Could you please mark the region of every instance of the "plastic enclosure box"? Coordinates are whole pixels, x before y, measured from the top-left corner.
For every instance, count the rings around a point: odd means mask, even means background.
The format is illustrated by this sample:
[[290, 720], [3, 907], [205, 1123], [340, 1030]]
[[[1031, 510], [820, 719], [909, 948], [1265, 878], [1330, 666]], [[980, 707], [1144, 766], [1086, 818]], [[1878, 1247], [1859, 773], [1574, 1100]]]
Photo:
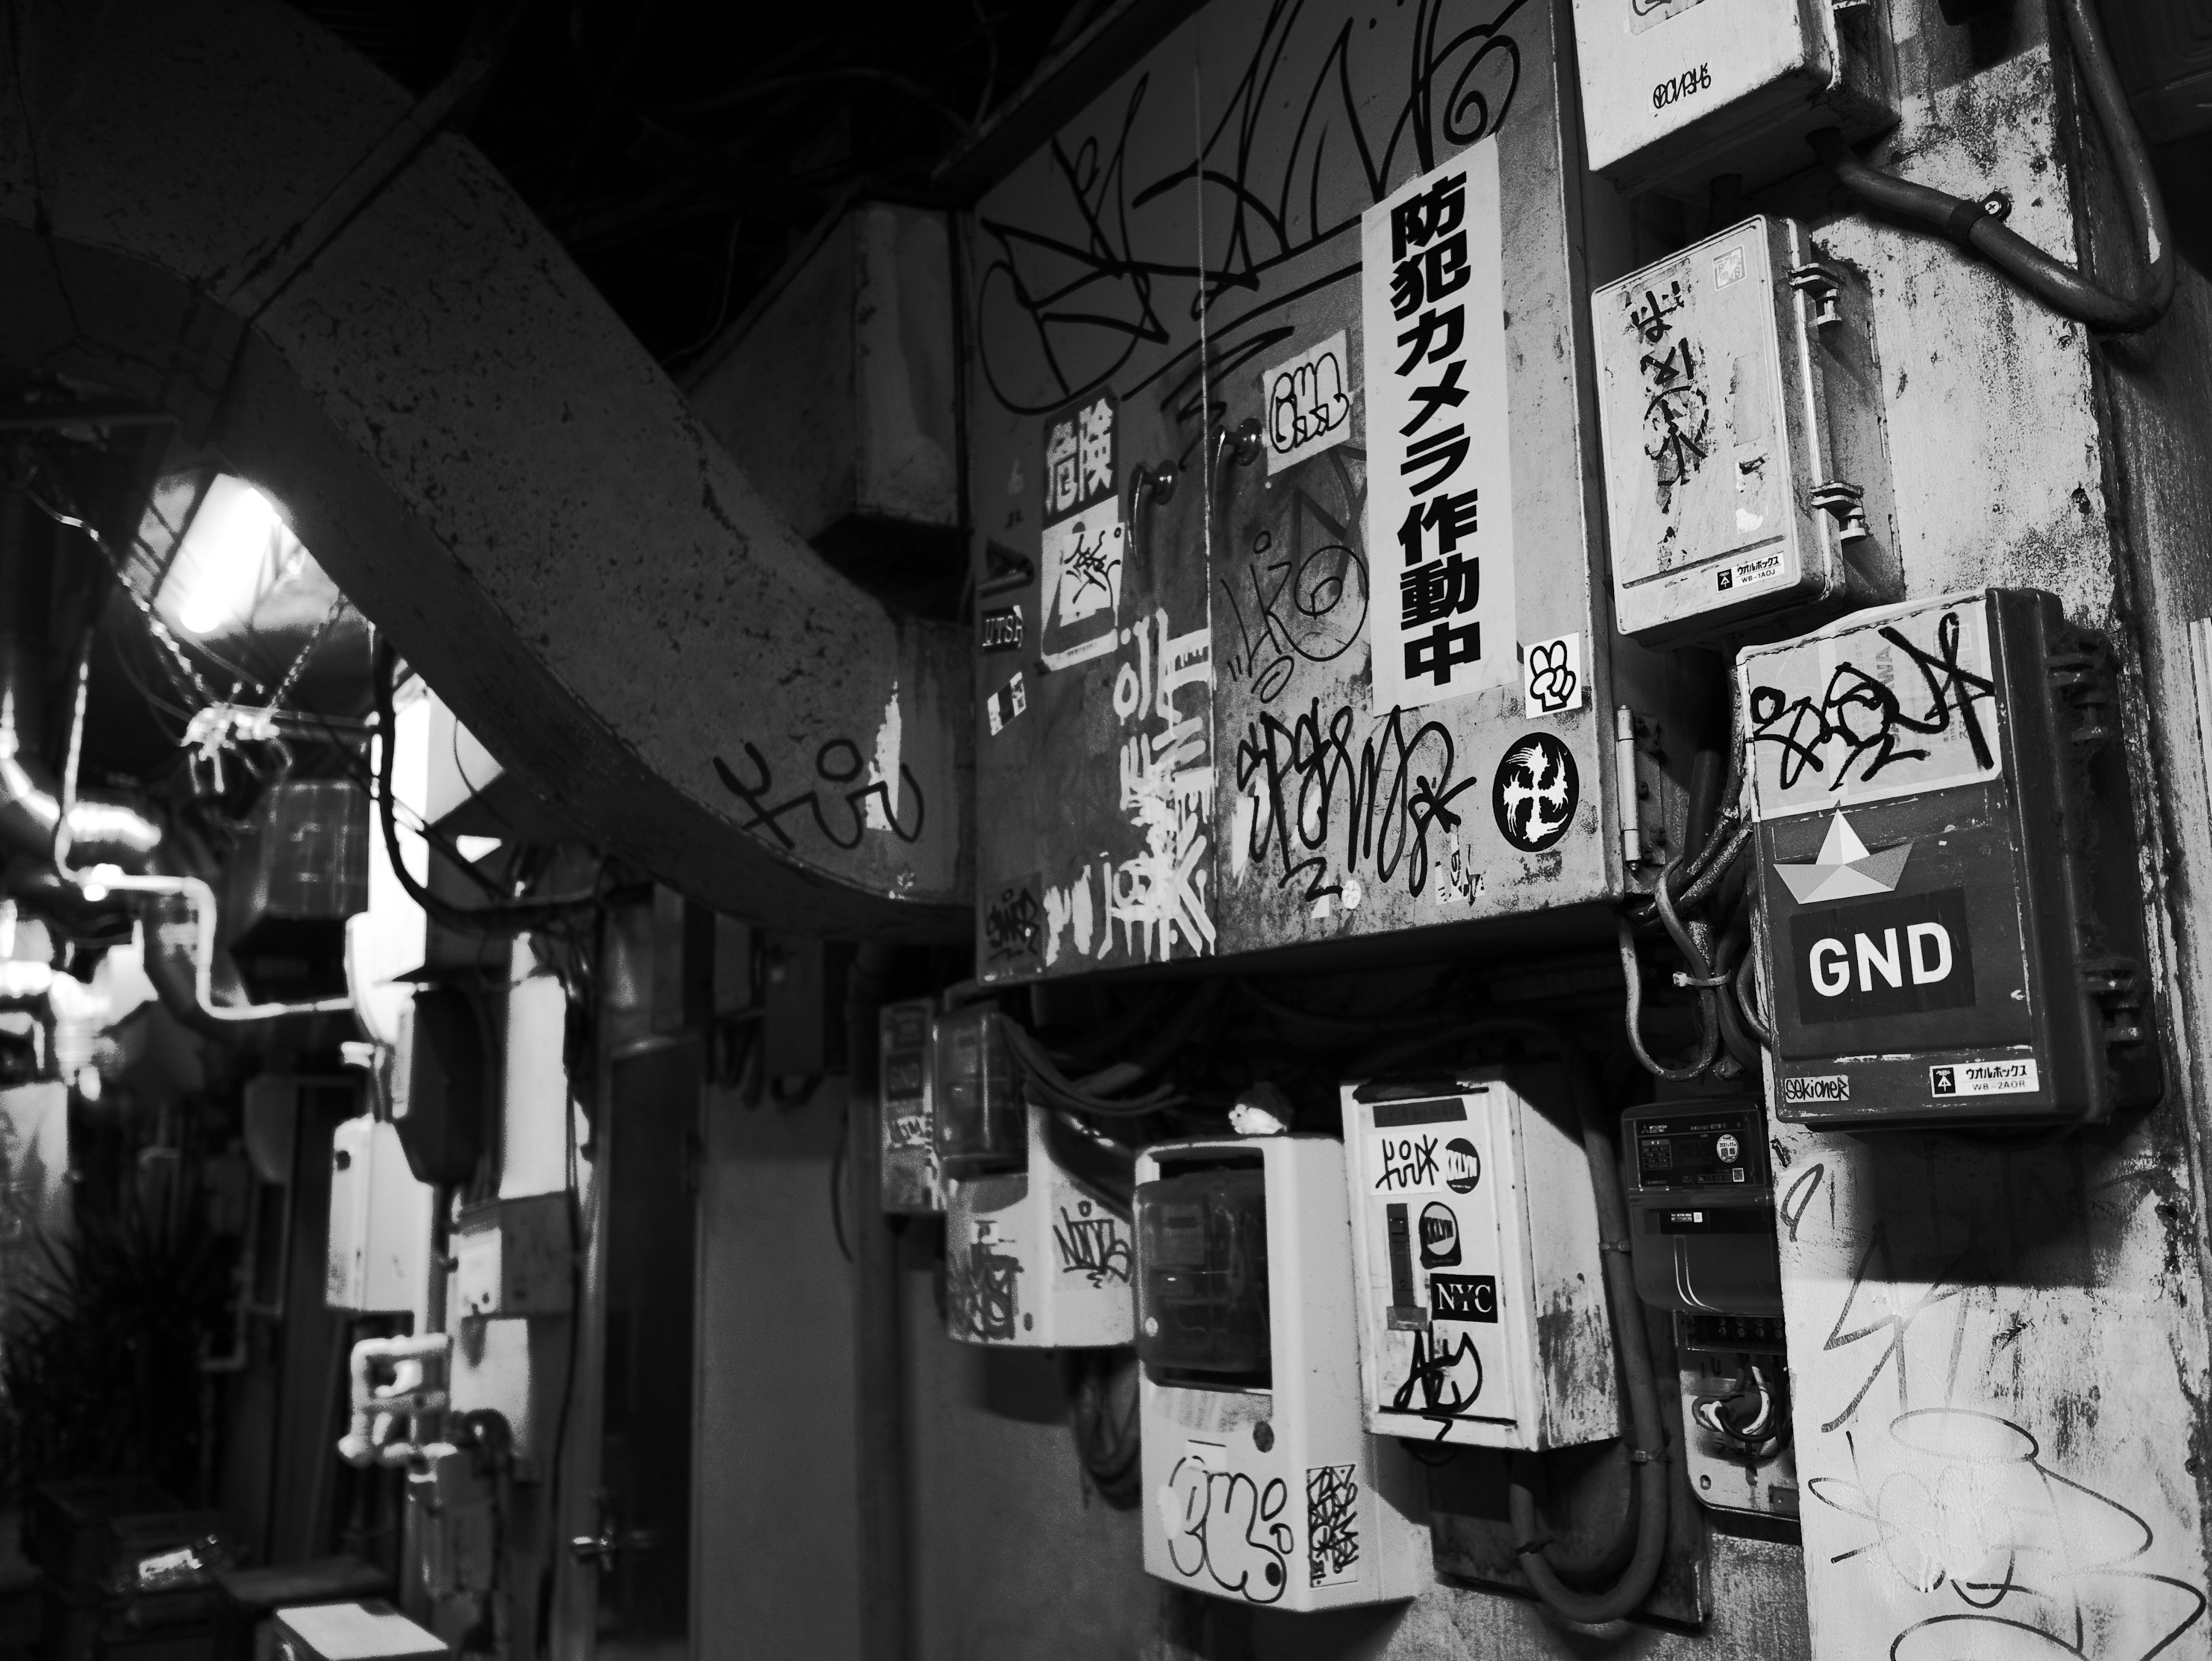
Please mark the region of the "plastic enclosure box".
[[1098, 1189], [1083, 1182], [1060, 1162], [1048, 1133], [1047, 1110], [1030, 1106], [1016, 1118], [1024, 1137], [1022, 1170], [945, 1179], [946, 1321], [950, 1335], [967, 1342], [1021, 1348], [1094, 1348], [1128, 1345], [1134, 1332], [1132, 1226]]
[[1879, 368], [1866, 286], [1856, 272], [1826, 259], [1794, 221], [1759, 216], [1595, 291], [1592, 302], [1617, 626], [1648, 644], [1808, 627], [1841, 610], [1896, 599], [1900, 594]]
[[1759, 1102], [1740, 1098], [1670, 1101], [1630, 1112], [1626, 1121], [1632, 1149], [1630, 1200], [1632, 1255], [1639, 1296], [1653, 1306], [1691, 1312], [1779, 1317], [1783, 1305], [1764, 1111]]
[[568, 1196], [562, 1192], [495, 1200], [464, 1208], [453, 1230], [453, 1309], [463, 1318], [521, 1318], [570, 1312], [574, 1290]]
[[1167, 1383], [1195, 1377], [1202, 1382], [1237, 1382], [1256, 1390], [1270, 1387], [1270, 1336], [1264, 1171], [1256, 1167], [1197, 1172], [1161, 1179], [1146, 1189], [1137, 1214], [1142, 1233], [1139, 1257], [1144, 1267], [1138, 1290], [1137, 1352], [1150, 1377]]
[[1536, 1066], [1477, 1071], [1443, 1082], [1347, 1084], [1342, 1090], [1365, 1421], [1376, 1433], [1506, 1449], [1543, 1449], [1584, 1443], [1620, 1434], [1615, 1366], [1600, 1254], [1596, 1208], [1583, 1143], [1557, 1068]]
[[986, 1007], [955, 1011], [939, 1019], [934, 1037], [933, 1105], [938, 1165], [942, 1179], [1021, 1170], [1026, 1155], [1027, 1136], [1019, 1080], [995, 1010]]
[[2039, 590], [1988, 588], [1863, 613], [1789, 643], [1743, 652], [1737, 665], [1755, 816], [1762, 978], [1776, 1043], [1766, 1057], [1771, 1100], [1784, 1120], [1838, 1129], [1986, 1122], [2052, 1124], [2102, 1122], [2116, 1107], [2155, 1101], [2161, 1086], [2140, 964], [2142, 926], [2122, 749], [2112, 745], [2116, 696], [2100, 641], [2067, 624], [2057, 598]]
[[1893, 70], [1884, 0], [1848, 6], [1821, 0], [1573, 0], [1589, 166], [1627, 192], [1652, 188], [1700, 197], [1712, 177], [1734, 173], [1749, 190], [1814, 165], [1806, 135], [1821, 127], [1841, 127], [1851, 140], [1872, 136], [1894, 125]]
[[880, 1206], [888, 1214], [926, 1214], [942, 1211], [942, 1194], [935, 1143], [933, 1059], [934, 1005], [926, 999], [886, 1004], [879, 1011], [878, 1072], [881, 1133]]
[[389, 1123], [365, 1116], [343, 1121], [336, 1129], [333, 1144], [325, 1298], [328, 1307], [356, 1313], [422, 1312], [427, 1305], [434, 1189], [415, 1179], [395, 1127]]
[[[1332, 1138], [1285, 1135], [1155, 1144], [1138, 1156], [1135, 1213], [1146, 1314], [1162, 1326], [1143, 1340], [1139, 1379], [1144, 1558], [1146, 1572], [1178, 1586], [1241, 1603], [1304, 1612], [1412, 1597], [1433, 1580], [1423, 1473], [1397, 1441], [1368, 1435], [1362, 1427], [1342, 1145]], [[1255, 1382], [1255, 1338], [1266, 1342], [1264, 1383]], [[1227, 1329], [1212, 1339], [1196, 1329], [1211, 1317]]]

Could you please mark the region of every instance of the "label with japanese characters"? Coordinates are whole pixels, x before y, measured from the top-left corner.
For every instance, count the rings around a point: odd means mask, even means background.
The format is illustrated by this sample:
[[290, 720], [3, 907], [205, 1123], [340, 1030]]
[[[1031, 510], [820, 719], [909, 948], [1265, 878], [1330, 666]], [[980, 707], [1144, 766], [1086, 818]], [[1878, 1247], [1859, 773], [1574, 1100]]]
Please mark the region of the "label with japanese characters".
[[1408, 183], [1364, 215], [1362, 277], [1372, 599], [1368, 609], [1375, 709], [1423, 705], [1518, 681], [1498, 151], [1494, 137]]
[[1052, 417], [1045, 424], [1040, 646], [1042, 660], [1050, 668], [1060, 671], [1110, 653], [1117, 643], [1124, 544], [1115, 462], [1115, 406], [1110, 393], [1103, 392]]

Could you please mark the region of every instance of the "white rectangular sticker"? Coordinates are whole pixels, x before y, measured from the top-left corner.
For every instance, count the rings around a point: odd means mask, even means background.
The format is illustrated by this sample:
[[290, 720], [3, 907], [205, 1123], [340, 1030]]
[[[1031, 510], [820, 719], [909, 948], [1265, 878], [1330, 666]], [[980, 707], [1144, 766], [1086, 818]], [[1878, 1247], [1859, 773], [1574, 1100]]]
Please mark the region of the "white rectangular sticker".
[[1518, 681], [1498, 149], [1492, 137], [1407, 184], [1362, 216], [1362, 295], [1369, 490], [1367, 514], [1372, 596], [1368, 611], [1375, 711], [1428, 704]]
[[1261, 378], [1269, 473], [1277, 472], [1345, 441], [1352, 430], [1349, 359], [1346, 332], [1340, 331], [1309, 350], [1267, 370]]
[[1371, 1190], [1377, 1195], [1394, 1195], [1471, 1187], [1480, 1162], [1463, 1123], [1371, 1132], [1368, 1141], [1368, 1165]]
[[1362, 1576], [1360, 1542], [1360, 1488], [1356, 1464], [1313, 1466], [1306, 1469], [1306, 1526], [1310, 1585], [1318, 1586], [1356, 1583]]
[[1787, 1077], [1783, 1080], [1783, 1099], [1785, 1104], [1801, 1104], [1849, 1102], [1850, 1098], [1850, 1080], [1848, 1074]]
[[1972, 593], [1877, 610], [1776, 648], [1745, 650], [1738, 668], [1759, 817], [1771, 819], [1984, 781], [2002, 772], [2000, 703], [1992, 662], [1985, 594]]
[[1555, 715], [1582, 708], [1588, 700], [1587, 678], [1583, 668], [1581, 633], [1574, 633], [1528, 645], [1522, 650], [1524, 717], [1530, 720]]
[[1929, 1068], [1929, 1093], [1938, 1099], [2036, 1092], [2039, 1088], [2038, 1064], [2032, 1058], [1999, 1062], [1936, 1065]]

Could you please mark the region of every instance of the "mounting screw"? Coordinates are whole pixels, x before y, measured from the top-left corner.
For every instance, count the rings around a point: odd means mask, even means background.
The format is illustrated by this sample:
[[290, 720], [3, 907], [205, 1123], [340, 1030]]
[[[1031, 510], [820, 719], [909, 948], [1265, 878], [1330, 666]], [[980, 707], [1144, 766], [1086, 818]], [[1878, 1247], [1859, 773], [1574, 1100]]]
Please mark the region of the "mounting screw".
[[1233, 444], [1232, 459], [1238, 466], [1248, 466], [1257, 461], [1265, 451], [1261, 423], [1257, 417], [1249, 417], [1235, 429], [1230, 439]]
[[1164, 464], [1155, 467], [1139, 465], [1139, 489], [1153, 502], [1163, 503], [1170, 500], [1174, 495], [1180, 475], [1171, 465]]
[[1982, 195], [1978, 204], [1985, 216], [2000, 222], [2007, 221], [2012, 210], [2013, 198], [2008, 191], [2000, 188], [1992, 190]]

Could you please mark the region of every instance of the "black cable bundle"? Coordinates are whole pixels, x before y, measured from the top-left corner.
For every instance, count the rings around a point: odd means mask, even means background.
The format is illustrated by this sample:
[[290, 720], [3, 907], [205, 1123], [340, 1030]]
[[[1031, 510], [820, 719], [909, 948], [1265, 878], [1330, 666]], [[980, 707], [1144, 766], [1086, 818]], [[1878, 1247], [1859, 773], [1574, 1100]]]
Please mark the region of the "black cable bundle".
[[1111, 1507], [1125, 1510], [1136, 1506], [1141, 1492], [1140, 1439], [1136, 1359], [1133, 1349], [1066, 1349], [1060, 1356], [1070, 1425], [1079, 1460], [1092, 1487]]

